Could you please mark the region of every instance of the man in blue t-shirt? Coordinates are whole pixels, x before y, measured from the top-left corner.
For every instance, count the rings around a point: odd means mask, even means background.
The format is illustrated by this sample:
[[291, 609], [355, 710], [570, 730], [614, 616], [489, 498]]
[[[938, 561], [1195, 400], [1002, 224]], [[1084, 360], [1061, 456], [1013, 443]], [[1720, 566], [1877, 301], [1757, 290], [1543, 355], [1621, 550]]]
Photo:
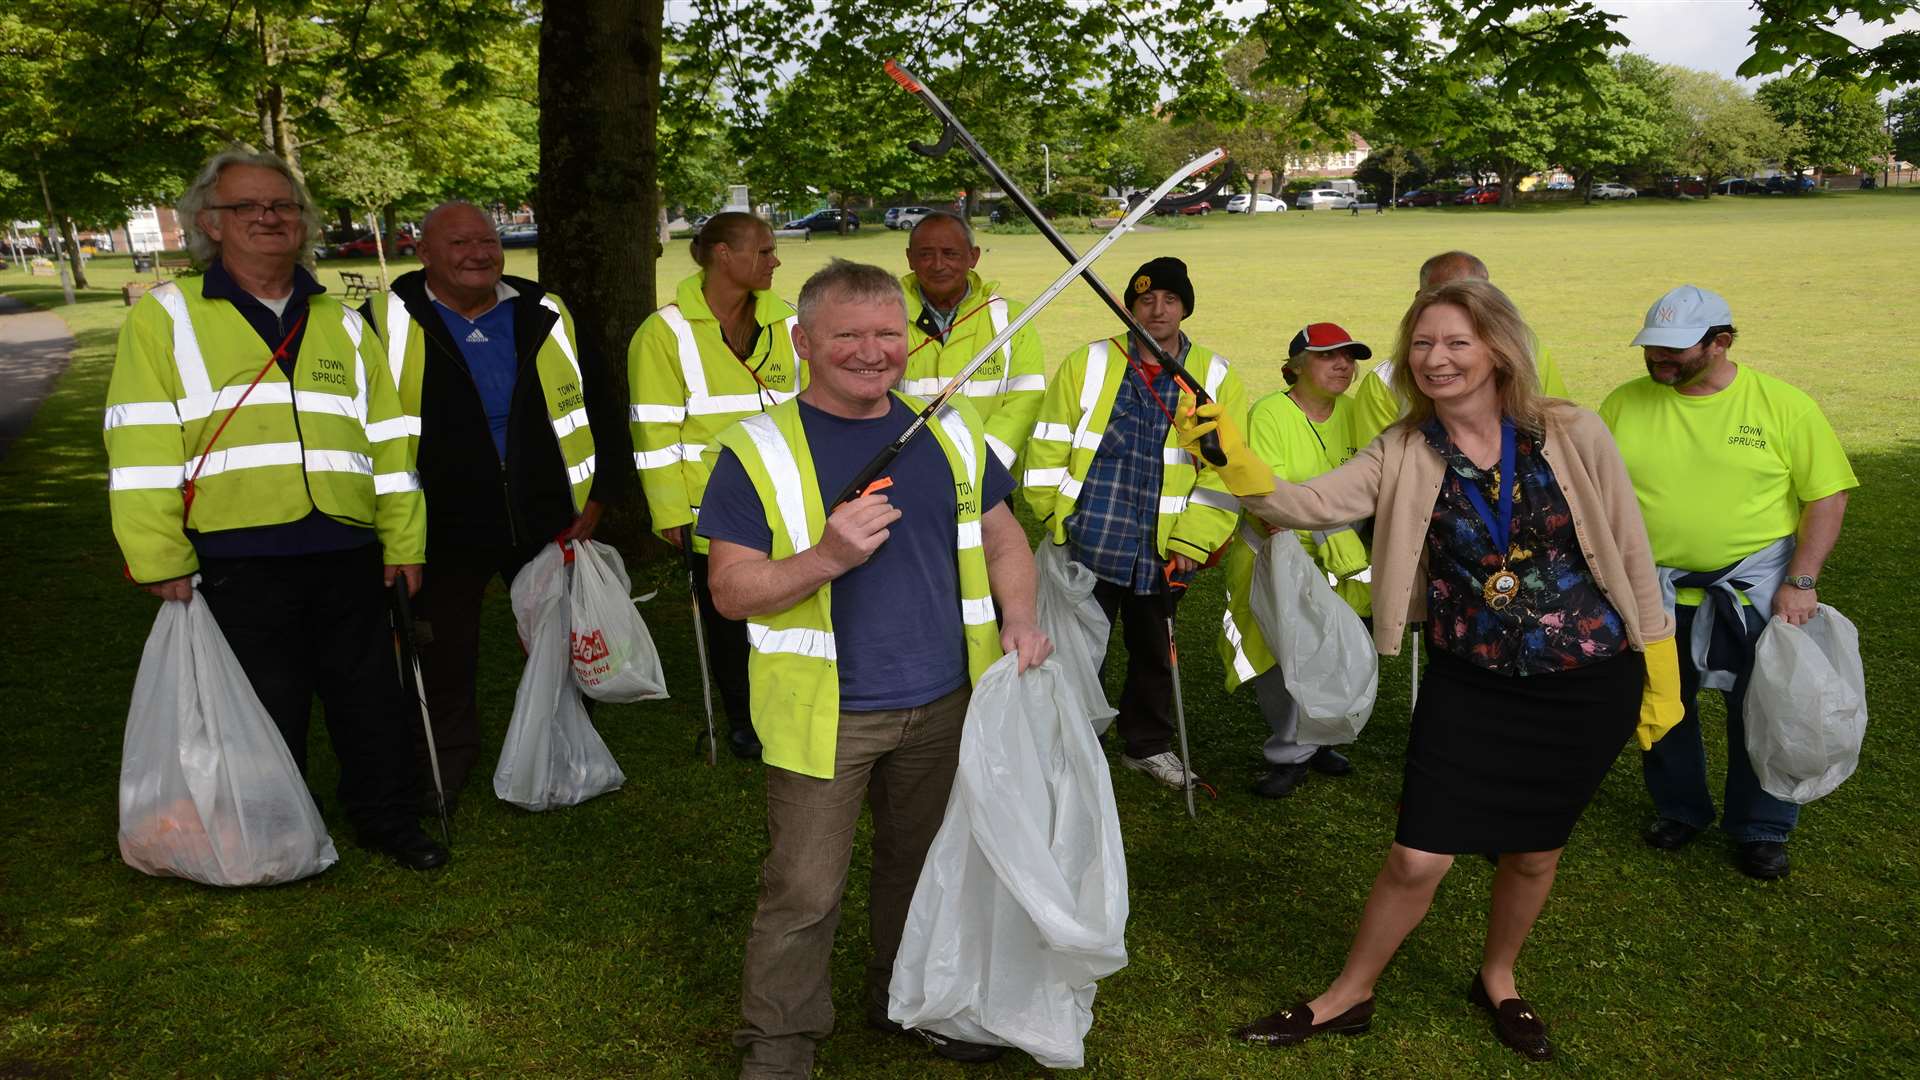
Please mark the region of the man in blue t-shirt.
[[[929, 846], [941, 823], [953, 780], [971, 683], [961, 601], [959, 507], [954, 469], [932, 431], [922, 431], [883, 473], [892, 485], [831, 509], [824, 532], [796, 555], [774, 559], [774, 530], [785, 507], [764, 505], [746, 464], [729, 448], [717, 461], [703, 499], [697, 531], [711, 541], [709, 581], [716, 605], [729, 618], [764, 620], [801, 609], [831, 582], [825, 659], [802, 656], [763, 625], [758, 628], [751, 676], [797, 687], [824, 662], [838, 675], [839, 709], [828, 778], [787, 768], [796, 716], [774, 715], [780, 695], [756, 686], [754, 722], [766, 747], [769, 840], [743, 974], [743, 1022], [734, 1042], [745, 1050], [742, 1077], [808, 1076], [816, 1042], [833, 1029], [829, 964], [861, 803], [872, 804], [874, 828], [870, 897], [872, 957], [867, 967], [865, 1017], [875, 1029], [901, 1031], [887, 1016], [888, 984], [910, 902]], [[825, 505], [912, 422], [916, 411], [891, 392], [906, 364], [907, 323], [901, 286], [885, 269], [837, 260], [808, 281], [799, 297], [795, 350], [809, 365], [811, 384], [794, 400], [763, 416], [754, 438], [782, 440], [791, 456]], [[993, 453], [979, 454], [980, 536], [1004, 650], [1019, 652], [1022, 669], [1044, 661], [1052, 646], [1034, 622], [1035, 571], [1027, 540], [1007, 503], [1013, 480]], [[963, 1061], [991, 1060], [1004, 1050], [921, 1033], [940, 1055]], [[797, 412], [803, 444], [775, 429]]]

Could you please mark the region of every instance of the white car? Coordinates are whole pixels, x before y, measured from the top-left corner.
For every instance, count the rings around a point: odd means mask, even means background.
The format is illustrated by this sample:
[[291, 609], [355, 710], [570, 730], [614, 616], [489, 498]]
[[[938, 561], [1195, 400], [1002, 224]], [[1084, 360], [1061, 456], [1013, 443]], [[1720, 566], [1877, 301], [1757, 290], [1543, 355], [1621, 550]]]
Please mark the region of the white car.
[[1295, 208], [1304, 210], [1327, 209], [1349, 209], [1358, 201], [1356, 196], [1336, 189], [1314, 189], [1302, 192], [1296, 197]]
[[1609, 200], [1637, 198], [1637, 191], [1629, 186], [1612, 182], [1605, 182], [1592, 185], [1591, 195], [1595, 199]]
[[1261, 193], [1256, 196], [1245, 194], [1234, 195], [1227, 202], [1226, 209], [1228, 213], [1269, 212], [1284, 212], [1287, 208], [1285, 202], [1271, 194]]

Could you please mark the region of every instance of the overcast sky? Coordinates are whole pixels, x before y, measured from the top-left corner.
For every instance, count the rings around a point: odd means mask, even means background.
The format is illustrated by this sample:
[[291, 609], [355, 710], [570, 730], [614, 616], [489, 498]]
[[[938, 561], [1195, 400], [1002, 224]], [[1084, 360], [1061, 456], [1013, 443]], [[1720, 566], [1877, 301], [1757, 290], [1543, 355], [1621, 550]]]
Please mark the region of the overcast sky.
[[[1747, 0], [1597, 0], [1596, 7], [1624, 17], [1614, 26], [1632, 41], [1632, 50], [1661, 61], [1732, 76], [1752, 50], [1748, 41], [1756, 16]], [[1896, 30], [1920, 30], [1920, 14], [1908, 12], [1891, 25], [1864, 26], [1857, 17], [1847, 16], [1835, 30], [1860, 45], [1872, 45]]]

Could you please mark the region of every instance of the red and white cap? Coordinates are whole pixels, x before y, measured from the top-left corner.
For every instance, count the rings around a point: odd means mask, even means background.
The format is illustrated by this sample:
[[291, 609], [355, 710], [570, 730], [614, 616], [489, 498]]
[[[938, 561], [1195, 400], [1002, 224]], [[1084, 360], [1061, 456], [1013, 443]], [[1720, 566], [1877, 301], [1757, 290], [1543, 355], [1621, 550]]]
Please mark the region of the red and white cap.
[[1371, 359], [1372, 351], [1368, 346], [1355, 340], [1339, 325], [1329, 322], [1321, 322], [1308, 325], [1294, 336], [1289, 346], [1288, 355], [1292, 356], [1304, 351], [1311, 352], [1324, 352], [1347, 348], [1355, 360]]

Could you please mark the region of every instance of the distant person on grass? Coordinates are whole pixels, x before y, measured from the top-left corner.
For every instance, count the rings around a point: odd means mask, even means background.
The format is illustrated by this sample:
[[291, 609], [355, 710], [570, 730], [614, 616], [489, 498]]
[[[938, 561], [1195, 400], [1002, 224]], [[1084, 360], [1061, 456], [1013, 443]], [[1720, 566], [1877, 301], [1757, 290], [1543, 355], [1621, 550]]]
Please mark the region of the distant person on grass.
[[206, 274], [153, 288], [134, 308], [121, 331], [104, 422], [113, 528], [132, 579], [165, 601], [188, 603], [203, 598], [304, 776], [313, 697], [318, 694], [340, 770], [338, 797], [362, 844], [413, 870], [443, 865], [449, 852], [419, 829], [409, 738], [416, 711], [401, 693], [389, 621], [387, 588], [398, 577], [417, 590], [425, 554], [425, 510], [413, 452], [379, 339], [360, 315], [327, 294], [303, 264], [319, 226], [310, 198], [286, 164], [273, 155], [233, 148], [209, 159], [178, 205], [190, 252]]
[[[419, 253], [424, 269], [400, 275], [385, 296], [370, 299], [363, 309], [379, 328], [410, 432], [417, 434], [418, 470], [427, 498], [427, 575], [416, 605], [423, 680], [447, 797], [456, 801], [480, 757], [480, 725], [476, 690], [482, 596], [496, 575], [507, 584], [548, 542], [591, 539], [605, 506], [619, 498], [627, 484], [627, 435], [620, 403], [606, 400], [602, 359], [584, 347], [563, 302], [532, 279], [504, 276], [504, 256], [493, 220], [469, 203], [452, 201], [432, 209], [422, 224]], [[423, 805], [435, 796], [424, 735], [415, 727], [415, 753]]]
[[[1236, 424], [1217, 425], [1230, 461], [1221, 472], [1251, 514], [1286, 528], [1327, 528], [1370, 516], [1374, 518], [1374, 639], [1382, 655], [1396, 653], [1409, 618], [1424, 611], [1432, 657], [1412, 720], [1398, 826], [1341, 974], [1318, 995], [1236, 1029], [1235, 1038], [1267, 1046], [1291, 1045], [1321, 1034], [1357, 1034], [1371, 1027], [1376, 984], [1406, 936], [1420, 923], [1457, 853], [1500, 852], [1481, 961], [1467, 998], [1490, 1014], [1499, 1039], [1529, 1060], [1552, 1057], [1547, 1027], [1516, 987], [1515, 963], [1551, 890], [1560, 856], [1578, 819], [1630, 737], [1649, 747], [1681, 714], [1673, 634], [1629, 477], [1607, 429], [1594, 414], [1539, 393], [1530, 357], [1532, 334], [1503, 293], [1484, 281], [1464, 278], [1420, 293], [1402, 321], [1394, 362], [1397, 388], [1412, 404], [1407, 415], [1343, 466], [1303, 484], [1287, 484], [1241, 443]], [[1182, 421], [1184, 445], [1213, 428], [1219, 409], [1211, 405]]]
[[[1351, 392], [1362, 421], [1377, 431], [1392, 423], [1405, 411], [1406, 401], [1394, 390], [1392, 364], [1383, 361], [1357, 380]], [[1416, 294], [1463, 277], [1490, 281], [1490, 272], [1482, 260], [1468, 252], [1453, 249], [1425, 260], [1420, 269]], [[1566, 398], [1570, 396], [1556, 365], [1547, 350], [1536, 343], [1534, 358], [1540, 392], [1549, 397]]]
[[1737, 866], [1751, 878], [1784, 878], [1790, 869], [1786, 847], [1800, 809], [1761, 790], [1747, 755], [1743, 707], [1757, 640], [1771, 615], [1802, 625], [1815, 613], [1821, 569], [1839, 537], [1850, 489], [1859, 486], [1842, 446], [1817, 405], [1803, 392], [1728, 356], [1736, 335], [1729, 305], [1720, 295], [1688, 284], [1655, 300], [1633, 345], [1642, 347], [1647, 374], [1612, 391], [1599, 413], [1613, 431], [1635, 484], [1667, 602], [1677, 615], [1684, 721], [1643, 758], [1644, 779], [1658, 816], [1643, 837], [1654, 848], [1677, 851], [1715, 820], [1696, 697], [1701, 686], [1719, 689], [1726, 707], [1728, 762], [1720, 824], [1738, 846]]
[[[873, 808], [873, 856], [869, 895], [872, 949], [863, 997], [868, 1026], [901, 1033], [887, 1015], [888, 986], [909, 906], [929, 846], [944, 819], [972, 685], [1005, 650], [1017, 650], [1023, 669], [1044, 661], [1052, 646], [1035, 624], [1035, 569], [1024, 533], [1007, 503], [1013, 480], [987, 446], [978, 416], [963, 396], [905, 447], [884, 475], [892, 485], [834, 508], [827, 503], [910, 424], [924, 402], [894, 393], [907, 353], [906, 305], [898, 280], [882, 268], [835, 260], [802, 287], [795, 344], [811, 379], [799, 396], [725, 429], [696, 529], [710, 540], [710, 584], [720, 612], [748, 623], [753, 719], [765, 749], [769, 845], [744, 963], [741, 1026], [733, 1039], [744, 1051], [742, 1078], [809, 1076], [817, 1042], [834, 1030], [829, 965], [862, 803]], [[1005, 1050], [920, 1032], [937, 1054], [956, 1060], [986, 1062]]]

